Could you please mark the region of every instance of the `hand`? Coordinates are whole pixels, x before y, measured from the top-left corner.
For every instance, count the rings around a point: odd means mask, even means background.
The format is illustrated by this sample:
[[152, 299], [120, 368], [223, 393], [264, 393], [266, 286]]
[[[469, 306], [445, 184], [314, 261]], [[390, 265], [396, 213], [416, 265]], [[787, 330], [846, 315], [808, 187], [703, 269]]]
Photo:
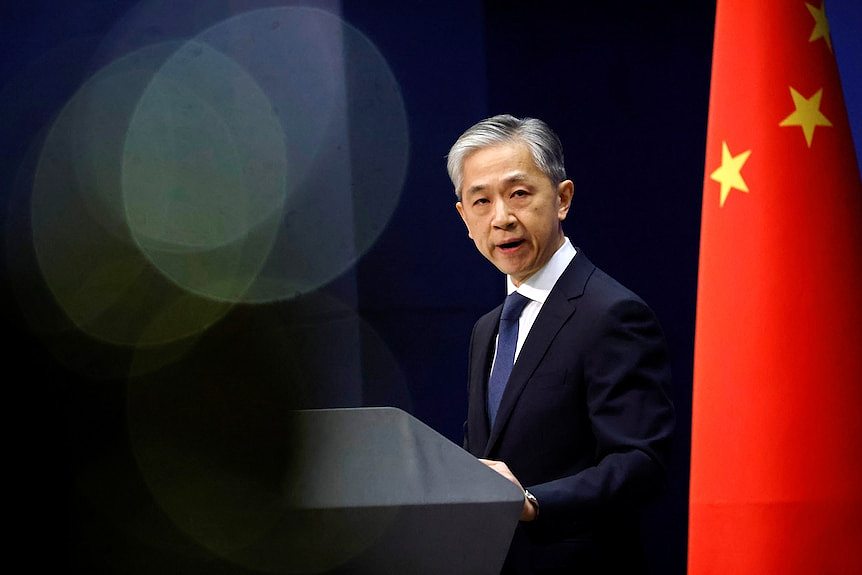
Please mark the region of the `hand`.
[[[482, 459], [480, 457], [479, 461], [486, 465], [510, 481], [515, 485], [524, 493], [524, 488], [505, 463], [501, 461]], [[520, 521], [532, 521], [536, 519], [537, 513], [536, 508], [527, 499], [525, 494], [524, 501]]]

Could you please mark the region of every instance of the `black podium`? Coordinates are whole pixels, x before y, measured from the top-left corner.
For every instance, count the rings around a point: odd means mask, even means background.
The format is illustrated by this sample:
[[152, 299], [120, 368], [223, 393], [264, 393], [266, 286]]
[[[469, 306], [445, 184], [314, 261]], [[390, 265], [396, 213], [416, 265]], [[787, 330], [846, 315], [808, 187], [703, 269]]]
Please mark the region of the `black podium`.
[[269, 534], [267, 543], [253, 562], [264, 571], [286, 573], [392, 574], [405, 575], [475, 575], [499, 573], [523, 505], [523, 495], [513, 484], [407, 413], [391, 407], [300, 411], [291, 415], [294, 437], [291, 444], [290, 464], [283, 483], [284, 518]]

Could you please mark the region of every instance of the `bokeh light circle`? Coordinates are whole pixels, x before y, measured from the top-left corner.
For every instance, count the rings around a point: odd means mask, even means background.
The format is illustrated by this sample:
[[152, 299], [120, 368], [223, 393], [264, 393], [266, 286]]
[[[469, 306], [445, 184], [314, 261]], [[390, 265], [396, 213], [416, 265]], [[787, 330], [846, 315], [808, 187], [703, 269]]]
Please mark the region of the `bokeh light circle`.
[[205, 43], [188, 42], [165, 62], [144, 91], [129, 124], [125, 142], [122, 180], [127, 222], [137, 244], [155, 265], [178, 285], [193, 292], [220, 300], [239, 301], [269, 255], [284, 201], [285, 154], [282, 132], [266, 97], [241, 66]]
[[230, 60], [205, 44], [188, 43], [157, 72], [142, 96], [128, 128], [124, 152], [123, 189], [128, 223], [138, 243], [181, 252], [205, 251], [236, 241], [265, 220], [283, 205], [284, 147], [280, 132], [265, 97], [243, 71]]
[[[78, 328], [96, 339], [119, 345], [156, 345], [191, 336], [215, 322], [230, 309], [230, 304], [193, 296], [165, 278], [142, 254], [130, 235], [125, 222], [121, 183], [121, 158], [128, 121], [142, 92], [166, 58], [178, 48], [169, 44], [147, 47], [113, 62], [89, 78], [62, 109], [45, 137], [33, 177], [30, 210], [34, 249], [41, 274], [58, 305]], [[167, 308], [175, 309], [181, 300], [181, 313], [166, 320], [160, 312]]]
[[315, 293], [284, 304], [236, 307], [228, 317], [202, 335], [184, 361], [130, 380], [127, 389], [127, 421], [130, 443], [143, 479], [159, 507], [183, 533], [215, 555], [257, 571], [273, 573], [324, 572], [355, 557], [380, 537], [382, 526], [359, 529], [325, 529], [342, 524], [324, 511], [301, 510], [302, 494], [290, 491], [305, 453], [315, 448], [314, 438], [301, 436], [292, 426], [289, 410], [316, 407], [352, 407], [364, 405], [369, 396], [392, 397], [401, 408], [410, 409], [406, 380], [393, 354], [377, 333], [343, 302]]
[[123, 167], [123, 185], [127, 218], [135, 240], [151, 262], [180, 287], [213, 299], [258, 303], [290, 298], [316, 289], [346, 271], [379, 237], [397, 204], [406, 172], [409, 149], [406, 113], [397, 82], [382, 55], [364, 35], [332, 13], [305, 7], [279, 7], [240, 14], [214, 25], [183, 46], [163, 65], [143, 94], [128, 129]]

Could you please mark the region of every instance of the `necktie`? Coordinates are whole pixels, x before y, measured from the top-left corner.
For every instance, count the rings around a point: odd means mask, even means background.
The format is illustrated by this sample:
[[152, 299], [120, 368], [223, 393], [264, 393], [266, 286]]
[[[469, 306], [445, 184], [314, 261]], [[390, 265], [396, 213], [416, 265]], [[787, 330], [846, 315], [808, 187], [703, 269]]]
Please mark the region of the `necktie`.
[[532, 300], [516, 292], [512, 292], [505, 300], [500, 320], [496, 353], [494, 364], [489, 380], [488, 389], [488, 411], [491, 427], [493, 428], [499, 405], [513, 367], [518, 336], [519, 318], [525, 306]]

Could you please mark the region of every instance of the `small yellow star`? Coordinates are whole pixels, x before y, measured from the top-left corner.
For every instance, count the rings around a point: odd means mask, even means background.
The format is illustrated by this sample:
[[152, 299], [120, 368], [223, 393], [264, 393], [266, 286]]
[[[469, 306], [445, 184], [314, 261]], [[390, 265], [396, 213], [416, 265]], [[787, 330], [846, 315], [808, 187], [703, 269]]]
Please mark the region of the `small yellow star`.
[[731, 189], [736, 189], [740, 191], [748, 193], [749, 189], [741, 174], [741, 170], [751, 153], [751, 150], [747, 150], [735, 156], [731, 154], [726, 141], [722, 141], [722, 157], [721, 166], [710, 175], [710, 179], [720, 183], [720, 205], [722, 208]]
[[809, 42], [813, 42], [820, 38], [824, 39], [831, 53], [832, 50], [829, 24], [825, 12], [825, 6], [822, 1], [820, 8], [816, 8], [810, 4], [806, 3], [806, 7], [815, 21], [815, 26], [809, 38]]
[[789, 88], [796, 110], [779, 123], [780, 127], [797, 126], [801, 127], [807, 144], [809, 148], [811, 147], [814, 133], [816, 126], [822, 126], [831, 127], [832, 125], [828, 118], [819, 110], [820, 106], [823, 89], [821, 88], [809, 98], [804, 97], [792, 87]]

